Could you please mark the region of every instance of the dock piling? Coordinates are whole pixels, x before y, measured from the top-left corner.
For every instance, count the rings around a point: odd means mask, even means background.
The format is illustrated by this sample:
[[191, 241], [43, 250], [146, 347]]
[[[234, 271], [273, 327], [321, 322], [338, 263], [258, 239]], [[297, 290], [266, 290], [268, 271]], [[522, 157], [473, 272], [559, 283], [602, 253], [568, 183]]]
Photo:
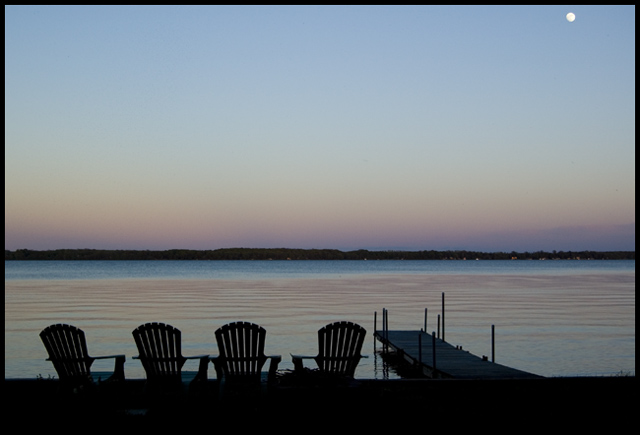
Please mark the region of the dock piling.
[[425, 308], [424, 315], [424, 326], [423, 330], [426, 334], [427, 330], [427, 316], [428, 310], [429, 309]]
[[446, 341], [445, 338], [445, 294], [446, 293], [442, 292], [442, 341]]
[[383, 328], [385, 335], [385, 339], [388, 339], [388, 311], [385, 307], [384, 311], [383, 324]]
[[432, 365], [434, 374], [435, 374], [436, 368], [436, 337], [434, 332], [432, 332], [432, 354], [433, 358]]

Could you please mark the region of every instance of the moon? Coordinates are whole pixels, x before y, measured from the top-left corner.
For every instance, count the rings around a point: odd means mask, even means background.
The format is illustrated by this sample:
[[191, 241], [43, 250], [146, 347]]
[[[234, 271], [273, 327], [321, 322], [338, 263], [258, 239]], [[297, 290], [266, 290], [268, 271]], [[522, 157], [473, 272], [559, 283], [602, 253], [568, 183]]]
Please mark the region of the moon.
[[572, 22], [576, 19], [575, 14], [571, 12], [569, 12], [566, 16], [567, 21]]

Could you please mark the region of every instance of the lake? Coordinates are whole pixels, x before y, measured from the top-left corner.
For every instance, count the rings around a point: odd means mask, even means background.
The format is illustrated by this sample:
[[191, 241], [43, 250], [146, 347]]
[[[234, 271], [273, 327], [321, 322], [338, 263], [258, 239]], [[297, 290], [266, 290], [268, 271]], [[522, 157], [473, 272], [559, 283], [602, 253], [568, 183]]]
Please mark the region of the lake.
[[[213, 332], [227, 322], [241, 320], [256, 322], [267, 329], [266, 354], [282, 354], [281, 369], [293, 369], [290, 354], [317, 355], [317, 330], [329, 322], [351, 320], [368, 329], [362, 354], [369, 356], [361, 361], [355, 377], [374, 379], [398, 377], [386, 370], [376, 352], [381, 346], [373, 341], [374, 312], [378, 313], [379, 328], [382, 308], [389, 309], [389, 329], [421, 329], [427, 307], [427, 331], [436, 330], [443, 292], [446, 296], [446, 340], [479, 356], [491, 354], [491, 325], [495, 325], [496, 359], [498, 363], [545, 376], [608, 375], [635, 372], [635, 261], [619, 260], [469, 261], [5, 261], [5, 378], [28, 378], [57, 376], [38, 335], [41, 330], [52, 323], [70, 323], [86, 331], [90, 355], [127, 354], [125, 370], [127, 378], [145, 378], [140, 362], [131, 358], [138, 354], [130, 332], [142, 323], [154, 321], [168, 322], [182, 331], [183, 355], [218, 354]], [[111, 370], [113, 360], [95, 361], [95, 371]], [[188, 361], [184, 370], [197, 370], [197, 362]], [[212, 365], [208, 376], [216, 377]]]

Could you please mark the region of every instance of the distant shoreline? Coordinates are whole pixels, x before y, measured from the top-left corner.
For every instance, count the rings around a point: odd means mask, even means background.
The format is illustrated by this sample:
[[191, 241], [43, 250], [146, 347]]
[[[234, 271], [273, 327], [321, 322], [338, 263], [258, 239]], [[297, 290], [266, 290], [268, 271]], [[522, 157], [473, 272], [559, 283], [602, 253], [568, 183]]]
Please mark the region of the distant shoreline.
[[484, 252], [461, 250], [437, 251], [433, 250], [413, 251], [400, 251], [396, 250], [378, 251], [361, 250], [349, 251], [342, 251], [334, 249], [251, 248], [223, 248], [214, 250], [194, 250], [182, 249], [160, 250], [116, 250], [82, 249], [35, 250], [21, 249], [13, 251], [5, 250], [5, 261], [46, 260], [68, 261], [89, 260], [219, 260], [635, 260], [635, 251], [582, 251]]

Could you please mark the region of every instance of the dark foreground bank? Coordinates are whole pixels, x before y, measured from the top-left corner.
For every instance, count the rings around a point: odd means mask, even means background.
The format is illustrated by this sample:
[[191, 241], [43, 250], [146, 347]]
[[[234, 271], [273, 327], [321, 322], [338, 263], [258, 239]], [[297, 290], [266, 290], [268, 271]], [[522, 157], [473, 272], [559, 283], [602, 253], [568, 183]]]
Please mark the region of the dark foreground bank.
[[217, 383], [213, 380], [197, 391], [167, 394], [150, 394], [144, 390], [144, 381], [130, 380], [118, 386], [101, 387], [96, 390], [72, 393], [60, 391], [57, 381], [43, 380], [4, 380], [4, 424], [17, 423], [21, 429], [63, 427], [79, 429], [104, 429], [108, 427], [131, 429], [159, 425], [165, 429], [175, 425], [182, 428], [213, 429], [234, 425], [238, 430], [251, 429], [305, 431], [341, 427], [361, 429], [416, 431], [407, 428], [419, 423], [421, 433], [445, 424], [460, 428], [490, 429], [495, 428], [557, 428], [559, 424], [574, 428], [605, 424], [608, 430], [626, 428], [635, 419], [636, 387], [635, 377], [601, 377], [595, 378], [556, 378], [521, 380], [360, 380], [348, 385], [282, 385], [258, 392], [220, 394]]

